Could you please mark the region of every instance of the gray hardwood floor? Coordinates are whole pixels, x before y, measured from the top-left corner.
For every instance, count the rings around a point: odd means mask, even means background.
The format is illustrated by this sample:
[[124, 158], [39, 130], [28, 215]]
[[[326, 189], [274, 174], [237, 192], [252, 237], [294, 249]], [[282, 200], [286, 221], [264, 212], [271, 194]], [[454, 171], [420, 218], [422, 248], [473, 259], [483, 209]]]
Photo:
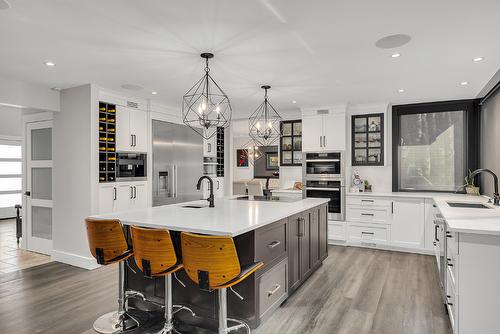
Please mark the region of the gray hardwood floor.
[[[320, 269], [263, 324], [257, 329], [256, 334], [281, 333], [329, 333], [356, 334], [371, 333], [390, 334], [395, 333], [450, 334], [451, 330], [443, 305], [440, 300], [434, 258], [430, 256], [348, 247], [331, 246], [329, 256]], [[92, 333], [90, 329], [95, 318], [116, 308], [116, 288], [117, 274], [115, 265], [92, 271], [88, 271], [57, 263], [50, 263], [37, 267], [0, 275], [0, 333], [30, 334], [34, 333], [67, 334]]]

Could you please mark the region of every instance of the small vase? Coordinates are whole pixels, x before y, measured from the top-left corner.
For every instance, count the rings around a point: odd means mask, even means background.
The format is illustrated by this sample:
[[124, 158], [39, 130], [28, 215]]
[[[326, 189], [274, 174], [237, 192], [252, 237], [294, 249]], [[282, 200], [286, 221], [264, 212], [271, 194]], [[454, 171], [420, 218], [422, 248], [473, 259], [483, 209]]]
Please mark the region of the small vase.
[[479, 187], [467, 186], [466, 188], [465, 186], [466, 192], [467, 194], [472, 195], [479, 196], [480, 194], [480, 189]]

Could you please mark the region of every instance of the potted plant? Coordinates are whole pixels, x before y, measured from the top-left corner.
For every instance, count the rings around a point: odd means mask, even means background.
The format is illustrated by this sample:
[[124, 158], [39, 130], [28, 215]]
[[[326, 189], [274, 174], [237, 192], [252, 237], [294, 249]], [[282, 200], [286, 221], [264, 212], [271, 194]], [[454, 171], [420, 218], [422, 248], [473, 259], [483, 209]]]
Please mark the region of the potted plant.
[[372, 190], [372, 186], [373, 185], [369, 184], [368, 180], [364, 180], [364, 187], [366, 192], [371, 192]]
[[469, 169], [468, 174], [465, 178], [465, 182], [464, 187], [466, 191], [466, 193], [470, 195], [474, 195], [479, 196], [480, 194], [480, 188], [474, 185], [474, 179], [475, 178], [471, 177], [470, 178], [471, 172]]

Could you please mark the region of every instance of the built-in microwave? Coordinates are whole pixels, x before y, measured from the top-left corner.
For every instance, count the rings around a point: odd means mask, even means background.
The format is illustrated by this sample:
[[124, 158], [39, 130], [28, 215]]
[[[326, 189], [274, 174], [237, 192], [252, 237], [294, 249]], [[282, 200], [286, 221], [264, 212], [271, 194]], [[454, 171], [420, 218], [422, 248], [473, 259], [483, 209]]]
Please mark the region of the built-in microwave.
[[332, 152], [327, 152], [305, 153], [305, 160], [303, 164], [303, 173], [306, 178], [336, 179], [344, 179], [344, 155], [342, 151], [330, 151]]
[[123, 153], [117, 152], [116, 167], [116, 181], [126, 181], [141, 180], [145, 180], [147, 175], [147, 170], [146, 165], [147, 155], [144, 153]]

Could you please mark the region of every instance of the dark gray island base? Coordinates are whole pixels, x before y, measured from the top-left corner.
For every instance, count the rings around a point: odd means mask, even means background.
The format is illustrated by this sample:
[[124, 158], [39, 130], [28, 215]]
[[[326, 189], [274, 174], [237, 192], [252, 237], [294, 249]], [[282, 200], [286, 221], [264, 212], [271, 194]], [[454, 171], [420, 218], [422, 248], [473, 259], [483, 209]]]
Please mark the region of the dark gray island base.
[[[261, 261], [265, 265], [249, 278], [234, 286], [234, 290], [245, 299], [242, 300], [228, 289], [227, 295], [228, 317], [245, 320], [254, 330], [279, 307], [313, 272], [319, 268], [328, 254], [327, 237], [327, 204], [323, 204], [235, 237], [234, 240], [241, 265]], [[177, 276], [187, 287], [183, 287], [174, 277], [173, 282], [173, 303], [190, 307], [197, 315], [193, 318], [189, 312], [180, 311], [174, 315], [182, 333], [182, 327], [191, 325], [200, 330], [191, 329], [187, 332], [205, 332], [204, 329], [217, 332], [217, 292], [203, 291], [189, 279], [182, 269]], [[164, 278], [151, 279], [144, 277], [142, 273], [135, 265], [134, 261], [130, 261], [131, 268], [126, 268], [125, 281], [126, 288], [144, 293], [147, 300], [163, 305], [164, 301]], [[152, 310], [153, 304], [131, 299], [128, 304], [140, 309]], [[171, 231], [178, 257], [180, 258], [180, 232]]]

